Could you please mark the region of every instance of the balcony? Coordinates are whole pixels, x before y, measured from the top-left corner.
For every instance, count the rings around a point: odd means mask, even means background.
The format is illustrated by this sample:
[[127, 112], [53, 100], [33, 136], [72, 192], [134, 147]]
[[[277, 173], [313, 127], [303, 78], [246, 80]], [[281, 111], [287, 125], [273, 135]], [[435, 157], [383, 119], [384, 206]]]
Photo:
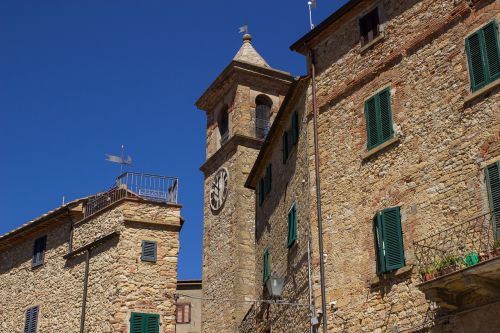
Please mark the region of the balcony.
[[97, 194], [89, 199], [85, 206], [84, 215], [84, 219], [99, 212], [116, 202], [125, 198], [138, 198], [149, 201], [163, 203], [177, 204], [178, 186], [178, 178], [143, 173], [127, 172], [119, 176], [112, 187], [106, 192]]
[[[495, 240], [494, 233], [494, 226], [495, 214], [490, 212], [439, 232], [427, 238], [414, 242], [415, 255], [421, 282], [418, 286], [426, 295], [427, 299], [434, 301], [442, 308], [452, 310], [467, 308], [479, 303], [500, 298], [500, 240]], [[496, 212], [497, 218], [500, 212]]]

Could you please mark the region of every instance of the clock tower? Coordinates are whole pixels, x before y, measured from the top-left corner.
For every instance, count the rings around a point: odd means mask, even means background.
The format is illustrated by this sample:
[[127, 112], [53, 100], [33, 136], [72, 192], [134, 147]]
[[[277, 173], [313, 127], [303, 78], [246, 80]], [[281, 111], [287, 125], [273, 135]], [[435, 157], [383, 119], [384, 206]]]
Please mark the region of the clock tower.
[[255, 266], [254, 243], [255, 193], [243, 186], [253, 165], [272, 122], [293, 79], [290, 74], [270, 67], [254, 48], [250, 34], [244, 34], [243, 44], [234, 58], [197, 101], [196, 106], [205, 112], [207, 118], [206, 141], [206, 161], [200, 168], [204, 175], [203, 288], [202, 325], [202, 332], [236, 332], [239, 324], [252, 304], [230, 300], [250, 300], [255, 298]]

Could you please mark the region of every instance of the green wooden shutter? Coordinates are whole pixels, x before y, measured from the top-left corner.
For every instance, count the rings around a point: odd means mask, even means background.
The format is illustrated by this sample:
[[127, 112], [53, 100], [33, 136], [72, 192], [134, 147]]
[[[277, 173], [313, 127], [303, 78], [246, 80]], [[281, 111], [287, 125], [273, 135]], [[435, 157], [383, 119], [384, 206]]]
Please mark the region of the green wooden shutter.
[[378, 133], [381, 135], [379, 139], [380, 143], [384, 142], [389, 139], [393, 137], [393, 128], [391, 111], [390, 96], [390, 90], [386, 89], [377, 95], [378, 109], [379, 110], [380, 124]]
[[258, 193], [259, 199], [259, 206], [261, 206], [263, 204], [265, 197], [264, 183], [264, 179], [262, 177], [259, 181], [259, 189]]
[[292, 123], [291, 127], [292, 131], [292, 141], [293, 145], [297, 144], [298, 140], [299, 132], [299, 124], [298, 113], [296, 112], [294, 112], [292, 116]]
[[376, 274], [380, 274], [384, 271], [385, 263], [384, 259], [383, 240], [381, 221], [381, 215], [378, 211], [372, 220], [373, 226], [374, 244], [375, 249], [376, 265]]
[[499, 78], [500, 76], [500, 55], [498, 37], [498, 30], [497, 25], [494, 20], [482, 29], [484, 41], [485, 58], [488, 70], [487, 71], [488, 81], [491, 82]]
[[130, 323], [130, 333], [143, 333], [143, 329], [145, 322], [144, 314], [140, 313], [133, 313], [131, 314]]
[[466, 47], [469, 66], [469, 72], [471, 83], [471, 90], [474, 91], [478, 90], [486, 84], [485, 67], [483, 56], [483, 49], [481, 41], [482, 33], [483, 32], [479, 31], [467, 38], [466, 43]]
[[145, 325], [145, 329], [143, 333], [159, 333], [159, 315], [155, 314], [147, 314], [146, 316]]
[[263, 256], [263, 283], [266, 283], [270, 275], [270, 268], [269, 255], [269, 251], [270, 250], [266, 249]]
[[370, 98], [365, 104], [366, 125], [367, 131], [367, 138], [368, 138], [367, 142], [368, 150], [376, 146], [379, 142], [378, 138], [379, 136], [378, 131], [376, 106], [375, 97]]
[[490, 209], [493, 213], [492, 214], [492, 221], [495, 239], [500, 239], [500, 161], [495, 163], [488, 166], [485, 171], [486, 181], [487, 186], [488, 190], [488, 194], [490, 205]]
[[385, 267], [384, 271], [387, 272], [403, 267], [405, 263], [404, 260], [403, 239], [400, 217], [400, 211], [399, 207], [385, 209], [381, 213], [381, 220], [383, 240], [384, 255]]
[[270, 164], [266, 167], [266, 170], [265, 191], [267, 195], [271, 190], [272, 182], [272, 165]]
[[288, 140], [288, 134], [286, 131], [283, 133], [282, 140], [282, 148], [283, 160], [283, 164], [286, 164], [288, 157], [288, 151], [289, 147]]
[[296, 210], [296, 206], [294, 203], [288, 213], [288, 234], [287, 247], [291, 247], [296, 240], [297, 238], [297, 223]]
[[144, 261], [152, 262], [156, 262], [157, 258], [157, 242], [153, 241], [142, 241], [142, 247], [141, 260]]

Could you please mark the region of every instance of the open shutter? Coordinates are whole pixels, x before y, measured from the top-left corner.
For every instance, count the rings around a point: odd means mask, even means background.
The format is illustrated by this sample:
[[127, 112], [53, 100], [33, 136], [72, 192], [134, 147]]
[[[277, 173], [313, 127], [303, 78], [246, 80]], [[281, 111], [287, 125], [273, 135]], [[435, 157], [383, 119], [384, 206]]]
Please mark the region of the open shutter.
[[383, 244], [384, 248], [385, 272], [391, 271], [400, 268], [404, 266], [404, 260], [403, 241], [399, 207], [395, 207], [393, 208], [386, 209], [381, 213], [382, 223]]
[[156, 262], [157, 254], [157, 243], [154, 241], [142, 241], [142, 251], [141, 260], [144, 261], [152, 262]]
[[35, 240], [34, 244], [34, 248], [32, 260], [32, 267], [35, 267], [43, 264], [44, 262], [44, 256], [46, 249], [46, 244], [47, 236], [43, 236]]
[[378, 108], [380, 115], [380, 127], [378, 131], [380, 135], [379, 140], [379, 144], [393, 137], [393, 130], [391, 110], [390, 98], [390, 91], [391, 90], [387, 89], [378, 94]]
[[269, 253], [268, 249], [266, 249], [263, 256], [263, 283], [267, 283], [266, 282], [270, 275], [270, 266], [269, 257]]
[[500, 55], [498, 39], [498, 32], [497, 25], [494, 20], [482, 29], [484, 38], [485, 59], [488, 66], [487, 75], [489, 78], [489, 83], [496, 79], [500, 77]]
[[130, 325], [130, 333], [143, 333], [143, 329], [145, 322], [144, 314], [140, 313], [133, 313], [131, 314]]
[[500, 161], [499, 161], [487, 167], [485, 173], [489, 199], [490, 205], [490, 210], [493, 211], [492, 215], [492, 219], [494, 234], [496, 239], [500, 239]]
[[159, 333], [159, 315], [153, 314], [147, 314], [146, 317], [145, 328], [144, 333]]
[[466, 39], [466, 47], [468, 59], [470, 75], [471, 85], [471, 90], [474, 91], [480, 88], [485, 85], [486, 81], [485, 72], [485, 66], [483, 57], [483, 53], [481, 40], [482, 32], [478, 31]]
[[286, 164], [288, 157], [289, 146], [288, 141], [288, 134], [286, 131], [283, 133], [282, 140], [282, 148], [283, 160], [283, 164]]
[[299, 126], [298, 113], [296, 112], [294, 112], [292, 116], [292, 141], [293, 145], [297, 144], [298, 140], [299, 130]]
[[382, 230], [381, 223], [381, 214], [377, 213], [373, 218], [372, 222], [373, 226], [374, 244], [376, 261], [376, 271], [377, 275], [384, 272], [385, 263], [384, 259], [383, 240]]
[[379, 136], [377, 122], [377, 115], [376, 108], [375, 97], [373, 97], [365, 103], [365, 109], [366, 121], [368, 149], [370, 149], [378, 144], [379, 144]]
[[267, 194], [271, 191], [272, 181], [272, 166], [270, 163], [266, 168], [266, 177], [265, 186], [266, 194]]

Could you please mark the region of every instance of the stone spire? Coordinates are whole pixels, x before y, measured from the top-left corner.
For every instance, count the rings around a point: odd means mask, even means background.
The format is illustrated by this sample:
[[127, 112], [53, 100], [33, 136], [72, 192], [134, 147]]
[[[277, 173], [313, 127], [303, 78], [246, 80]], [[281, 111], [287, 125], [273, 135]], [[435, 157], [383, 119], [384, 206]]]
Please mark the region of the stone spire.
[[243, 35], [243, 44], [233, 59], [233, 60], [240, 61], [252, 64], [258, 66], [262, 67], [271, 68], [258, 52], [256, 51], [251, 42], [252, 38], [250, 34], [247, 33]]

